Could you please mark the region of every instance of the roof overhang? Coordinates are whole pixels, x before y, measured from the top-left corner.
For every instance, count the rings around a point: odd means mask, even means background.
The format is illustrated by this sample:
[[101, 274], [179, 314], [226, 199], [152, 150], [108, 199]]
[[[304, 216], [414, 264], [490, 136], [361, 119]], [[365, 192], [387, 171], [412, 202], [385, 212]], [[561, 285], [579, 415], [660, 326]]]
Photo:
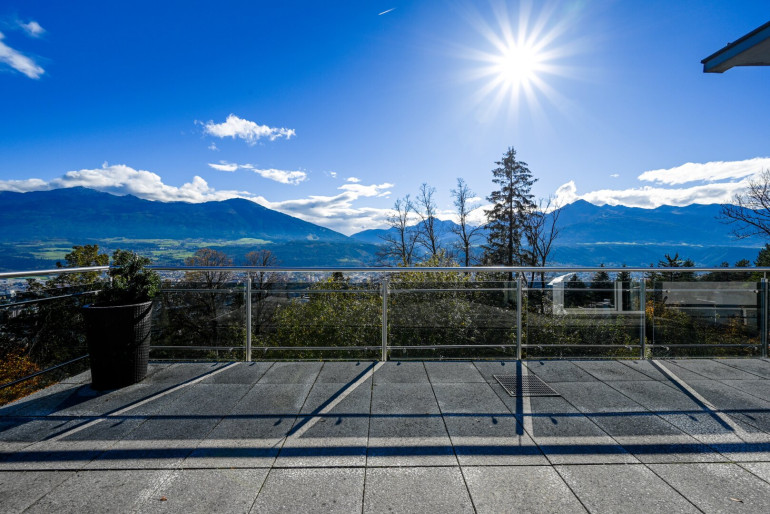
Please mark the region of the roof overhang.
[[770, 66], [770, 21], [737, 40], [733, 42], [701, 61], [704, 66], [704, 73], [721, 73], [735, 66]]

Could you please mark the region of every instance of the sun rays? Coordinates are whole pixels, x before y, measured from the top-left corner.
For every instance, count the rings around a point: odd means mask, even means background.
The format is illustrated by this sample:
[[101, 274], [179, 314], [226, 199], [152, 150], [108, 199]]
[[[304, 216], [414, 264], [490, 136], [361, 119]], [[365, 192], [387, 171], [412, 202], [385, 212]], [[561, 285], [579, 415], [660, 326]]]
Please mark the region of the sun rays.
[[486, 117], [493, 117], [503, 112], [518, 117], [524, 108], [536, 115], [542, 112], [544, 102], [556, 104], [567, 103], [566, 98], [549, 84], [549, 79], [570, 74], [570, 68], [564, 61], [566, 57], [574, 53], [576, 47], [565, 35], [568, 30], [570, 17], [557, 14], [555, 4], [544, 5], [538, 3], [538, 12], [534, 14], [531, 3], [523, 1], [514, 17], [504, 3], [493, 4], [494, 23], [490, 24], [477, 13], [467, 13], [470, 22], [486, 42], [485, 49], [464, 49], [463, 55], [475, 64], [465, 78], [479, 85], [472, 99], [475, 107], [480, 108]]

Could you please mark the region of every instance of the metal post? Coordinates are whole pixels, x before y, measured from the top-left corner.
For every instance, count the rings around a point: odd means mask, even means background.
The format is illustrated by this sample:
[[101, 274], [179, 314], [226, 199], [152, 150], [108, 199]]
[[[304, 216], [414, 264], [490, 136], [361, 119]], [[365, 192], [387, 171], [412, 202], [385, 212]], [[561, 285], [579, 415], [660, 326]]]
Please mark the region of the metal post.
[[516, 284], [516, 298], [517, 320], [517, 327], [516, 348], [517, 360], [521, 361], [522, 355], [522, 308], [521, 310], [522, 302], [522, 298], [521, 277], [517, 275]]
[[247, 274], [246, 291], [246, 350], [244, 358], [246, 362], [252, 362], [252, 287], [250, 274]]
[[640, 321], [640, 359], [645, 359], [646, 353], [646, 340], [645, 336], [646, 326], [646, 288], [644, 276], [641, 277], [640, 284], [640, 308], [641, 312]]
[[388, 301], [389, 287], [388, 289], [389, 276], [385, 275], [382, 280], [381, 285], [382, 307], [382, 314], [381, 343], [382, 347], [381, 352], [381, 361], [387, 361], [388, 331]]
[[766, 277], [761, 279], [760, 300], [760, 313], [758, 317], [758, 322], [761, 332], [760, 336], [761, 344], [761, 358], [767, 358], [768, 354], [768, 313], [767, 296], [768, 290]]

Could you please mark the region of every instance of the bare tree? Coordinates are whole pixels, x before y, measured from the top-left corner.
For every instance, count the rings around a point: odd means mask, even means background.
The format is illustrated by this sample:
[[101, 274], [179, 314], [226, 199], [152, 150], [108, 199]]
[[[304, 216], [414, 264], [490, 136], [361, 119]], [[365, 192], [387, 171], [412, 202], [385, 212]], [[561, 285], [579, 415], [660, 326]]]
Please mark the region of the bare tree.
[[764, 170], [759, 176], [749, 181], [748, 189], [742, 193], [736, 194], [733, 201], [734, 205], [723, 205], [720, 218], [724, 222], [735, 226], [733, 233], [736, 237], [741, 238], [756, 236], [770, 237], [770, 170]]
[[[553, 198], [545, 200], [541, 199], [536, 208], [532, 208], [524, 220], [524, 233], [529, 247], [526, 251], [527, 260], [529, 265], [544, 267], [547, 263], [555, 241], [559, 234], [558, 221], [561, 211], [561, 205], [554, 205]], [[545, 284], [545, 271], [539, 271], [541, 284]], [[541, 294], [539, 310], [544, 311], [544, 298]], [[530, 282], [534, 282], [535, 272], [530, 275]]]
[[424, 247], [428, 254], [428, 258], [433, 258], [438, 256], [441, 251], [441, 244], [440, 240], [441, 232], [436, 216], [437, 212], [437, 207], [434, 198], [436, 189], [430, 186], [426, 183], [422, 183], [420, 187], [419, 194], [415, 211], [420, 219], [418, 226], [418, 241], [420, 245]]
[[462, 178], [457, 178], [457, 188], [451, 190], [454, 203], [459, 220], [459, 224], [452, 228], [452, 232], [460, 238], [459, 246], [464, 255], [464, 262], [466, 267], [470, 266], [471, 258], [471, 247], [474, 239], [483, 227], [481, 226], [472, 226], [468, 224], [468, 216], [474, 209], [478, 207], [477, 203], [473, 202], [474, 194]]
[[385, 241], [382, 250], [378, 253], [379, 257], [388, 260], [395, 260], [400, 264], [404, 266], [411, 266], [413, 261], [413, 256], [417, 240], [418, 233], [411, 224], [414, 206], [408, 194], [402, 199], [400, 198], [395, 201], [392, 214], [388, 217], [387, 221], [391, 229], [384, 235], [380, 237]]
[[[271, 290], [276, 289], [278, 285], [284, 282], [284, 276], [279, 273], [260, 271], [253, 271], [248, 273], [252, 284], [252, 318], [254, 334], [260, 334], [264, 328], [273, 318], [277, 305], [274, 301], [267, 301]], [[249, 252], [245, 255], [246, 264], [250, 266], [265, 267], [277, 266], [281, 263], [270, 250], [263, 249]]]

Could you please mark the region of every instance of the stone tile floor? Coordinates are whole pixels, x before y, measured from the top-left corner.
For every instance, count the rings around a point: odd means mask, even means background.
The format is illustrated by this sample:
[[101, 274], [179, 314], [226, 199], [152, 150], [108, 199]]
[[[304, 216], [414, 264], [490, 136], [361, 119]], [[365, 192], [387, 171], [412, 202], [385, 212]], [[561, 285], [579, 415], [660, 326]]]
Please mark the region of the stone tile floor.
[[[5, 512], [718, 512], [770, 512], [770, 361], [759, 359], [624, 361], [327, 362], [187, 363], [152, 364], [149, 377], [140, 384], [113, 391], [92, 391], [87, 372], [0, 409], [0, 511]], [[493, 374], [538, 375], [561, 396], [512, 398], [494, 381]]]

